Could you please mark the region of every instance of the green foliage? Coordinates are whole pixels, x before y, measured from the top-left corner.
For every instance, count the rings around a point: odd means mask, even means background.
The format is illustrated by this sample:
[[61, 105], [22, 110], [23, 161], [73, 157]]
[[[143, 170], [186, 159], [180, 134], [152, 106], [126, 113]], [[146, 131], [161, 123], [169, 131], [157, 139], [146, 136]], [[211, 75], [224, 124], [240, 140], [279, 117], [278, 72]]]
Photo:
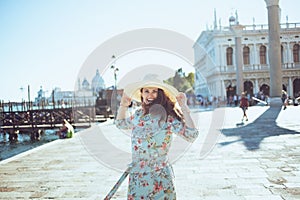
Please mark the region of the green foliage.
[[179, 91], [187, 93], [189, 92], [193, 92], [194, 78], [194, 74], [195, 73], [191, 72], [186, 76], [185, 75], [182, 71], [182, 67], [175, 72], [175, 73], [174, 77], [170, 77], [170, 78], [164, 81], [164, 82], [173, 86]]
[[194, 85], [195, 77], [194, 73], [192, 72], [190, 72], [186, 78], [189, 83], [193, 86]]

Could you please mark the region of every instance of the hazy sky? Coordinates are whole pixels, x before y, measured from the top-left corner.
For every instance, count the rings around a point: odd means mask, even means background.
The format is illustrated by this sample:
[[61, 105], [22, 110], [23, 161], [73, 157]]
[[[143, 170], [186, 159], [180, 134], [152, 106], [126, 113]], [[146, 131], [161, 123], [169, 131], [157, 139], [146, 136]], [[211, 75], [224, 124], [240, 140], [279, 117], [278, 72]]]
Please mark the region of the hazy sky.
[[[226, 1], [222, 0], [134, 0], [41, 0], [0, 0], [0, 65], [1, 71], [0, 86], [0, 100], [20, 101], [22, 98], [27, 99], [27, 86], [30, 85], [31, 99], [37, 96], [37, 92], [41, 85], [46, 92], [46, 96], [50, 95], [53, 88], [59, 87], [63, 90], [73, 90], [75, 85], [78, 73], [88, 56], [100, 45], [114, 36], [129, 31], [142, 28], [158, 28], [171, 30], [187, 36], [195, 41], [203, 30], [212, 27], [214, 18], [214, 9], [216, 9], [218, 24], [220, 20], [222, 26], [228, 26], [228, 18], [238, 10], [239, 22], [244, 25], [253, 24], [253, 17], [256, 24], [267, 24], [267, 8], [264, 0], [230, 0]], [[281, 22], [285, 24], [287, 14], [289, 22], [300, 22], [300, 15], [298, 9], [300, 5], [299, 0], [280, 0], [281, 16]], [[106, 74], [105, 80], [108, 87], [113, 83], [113, 73], [111, 69]], [[120, 73], [126, 71], [124, 65], [120, 69]], [[122, 65], [121, 59], [115, 65]], [[135, 56], [141, 58], [141, 54]], [[91, 82], [89, 76], [87, 81]], [[20, 88], [24, 88], [23, 93]]]

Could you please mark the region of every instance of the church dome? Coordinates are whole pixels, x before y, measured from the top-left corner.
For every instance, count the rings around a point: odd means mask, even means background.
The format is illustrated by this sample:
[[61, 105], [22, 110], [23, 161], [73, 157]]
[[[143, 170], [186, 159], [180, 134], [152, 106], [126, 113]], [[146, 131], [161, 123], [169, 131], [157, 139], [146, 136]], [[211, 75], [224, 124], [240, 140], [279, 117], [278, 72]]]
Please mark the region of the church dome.
[[236, 19], [234, 18], [236, 17], [232, 16], [229, 18], [229, 22], [232, 23], [234, 23]]
[[95, 91], [99, 91], [105, 89], [105, 84], [103, 79], [100, 74], [98, 69], [97, 68], [96, 74], [92, 80], [92, 85], [91, 85], [93, 90]]
[[89, 89], [89, 85], [90, 85], [86, 78], [85, 77], [82, 83], [82, 88], [85, 89]]

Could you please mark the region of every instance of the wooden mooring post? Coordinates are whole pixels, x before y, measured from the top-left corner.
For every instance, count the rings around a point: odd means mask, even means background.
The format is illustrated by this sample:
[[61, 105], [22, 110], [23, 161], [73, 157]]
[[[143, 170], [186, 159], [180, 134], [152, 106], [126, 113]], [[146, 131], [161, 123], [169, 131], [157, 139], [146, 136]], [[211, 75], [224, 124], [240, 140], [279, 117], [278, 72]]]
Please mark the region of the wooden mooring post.
[[[95, 106], [85, 106], [62, 108], [57, 108], [29, 109], [27, 108], [32, 108], [29, 103], [28, 107], [22, 102], [21, 104], [11, 103], [4, 108], [3, 102], [1, 103], [0, 112], [0, 132], [9, 134], [12, 141], [17, 140], [17, 134], [20, 133], [31, 134], [31, 139], [38, 139], [43, 131], [50, 129], [57, 129], [62, 126], [62, 123], [64, 119], [68, 121], [75, 128], [85, 128], [90, 127], [92, 122], [95, 122], [96, 118], [99, 122], [99, 118], [95, 116]], [[107, 119], [102, 119], [103, 122]], [[15, 109], [16, 106], [19, 109]]]

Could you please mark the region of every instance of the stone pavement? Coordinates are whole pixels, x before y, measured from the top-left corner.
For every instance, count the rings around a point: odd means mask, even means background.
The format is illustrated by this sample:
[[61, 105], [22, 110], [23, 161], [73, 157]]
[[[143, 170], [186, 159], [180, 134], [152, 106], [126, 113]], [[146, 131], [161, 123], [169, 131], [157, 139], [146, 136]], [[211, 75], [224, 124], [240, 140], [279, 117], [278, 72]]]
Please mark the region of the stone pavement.
[[[177, 199], [182, 200], [205, 199], [216, 200], [258, 200], [300, 199], [300, 106], [290, 106], [285, 110], [275, 107], [252, 106], [248, 110], [249, 121], [242, 126], [241, 122], [242, 112], [240, 108], [234, 107], [219, 108], [214, 111], [198, 112], [194, 109], [192, 114], [197, 118], [200, 134], [198, 138], [182, 156], [173, 163]], [[130, 138], [115, 128], [111, 121], [95, 125], [91, 128], [80, 132], [72, 139], [60, 140], [55, 141], [0, 162], [0, 199], [103, 199], [121, 175], [121, 171], [129, 163], [128, 156], [130, 156]], [[124, 181], [113, 199], [126, 199], [127, 180]], [[100, 128], [102, 135], [98, 134]]]

